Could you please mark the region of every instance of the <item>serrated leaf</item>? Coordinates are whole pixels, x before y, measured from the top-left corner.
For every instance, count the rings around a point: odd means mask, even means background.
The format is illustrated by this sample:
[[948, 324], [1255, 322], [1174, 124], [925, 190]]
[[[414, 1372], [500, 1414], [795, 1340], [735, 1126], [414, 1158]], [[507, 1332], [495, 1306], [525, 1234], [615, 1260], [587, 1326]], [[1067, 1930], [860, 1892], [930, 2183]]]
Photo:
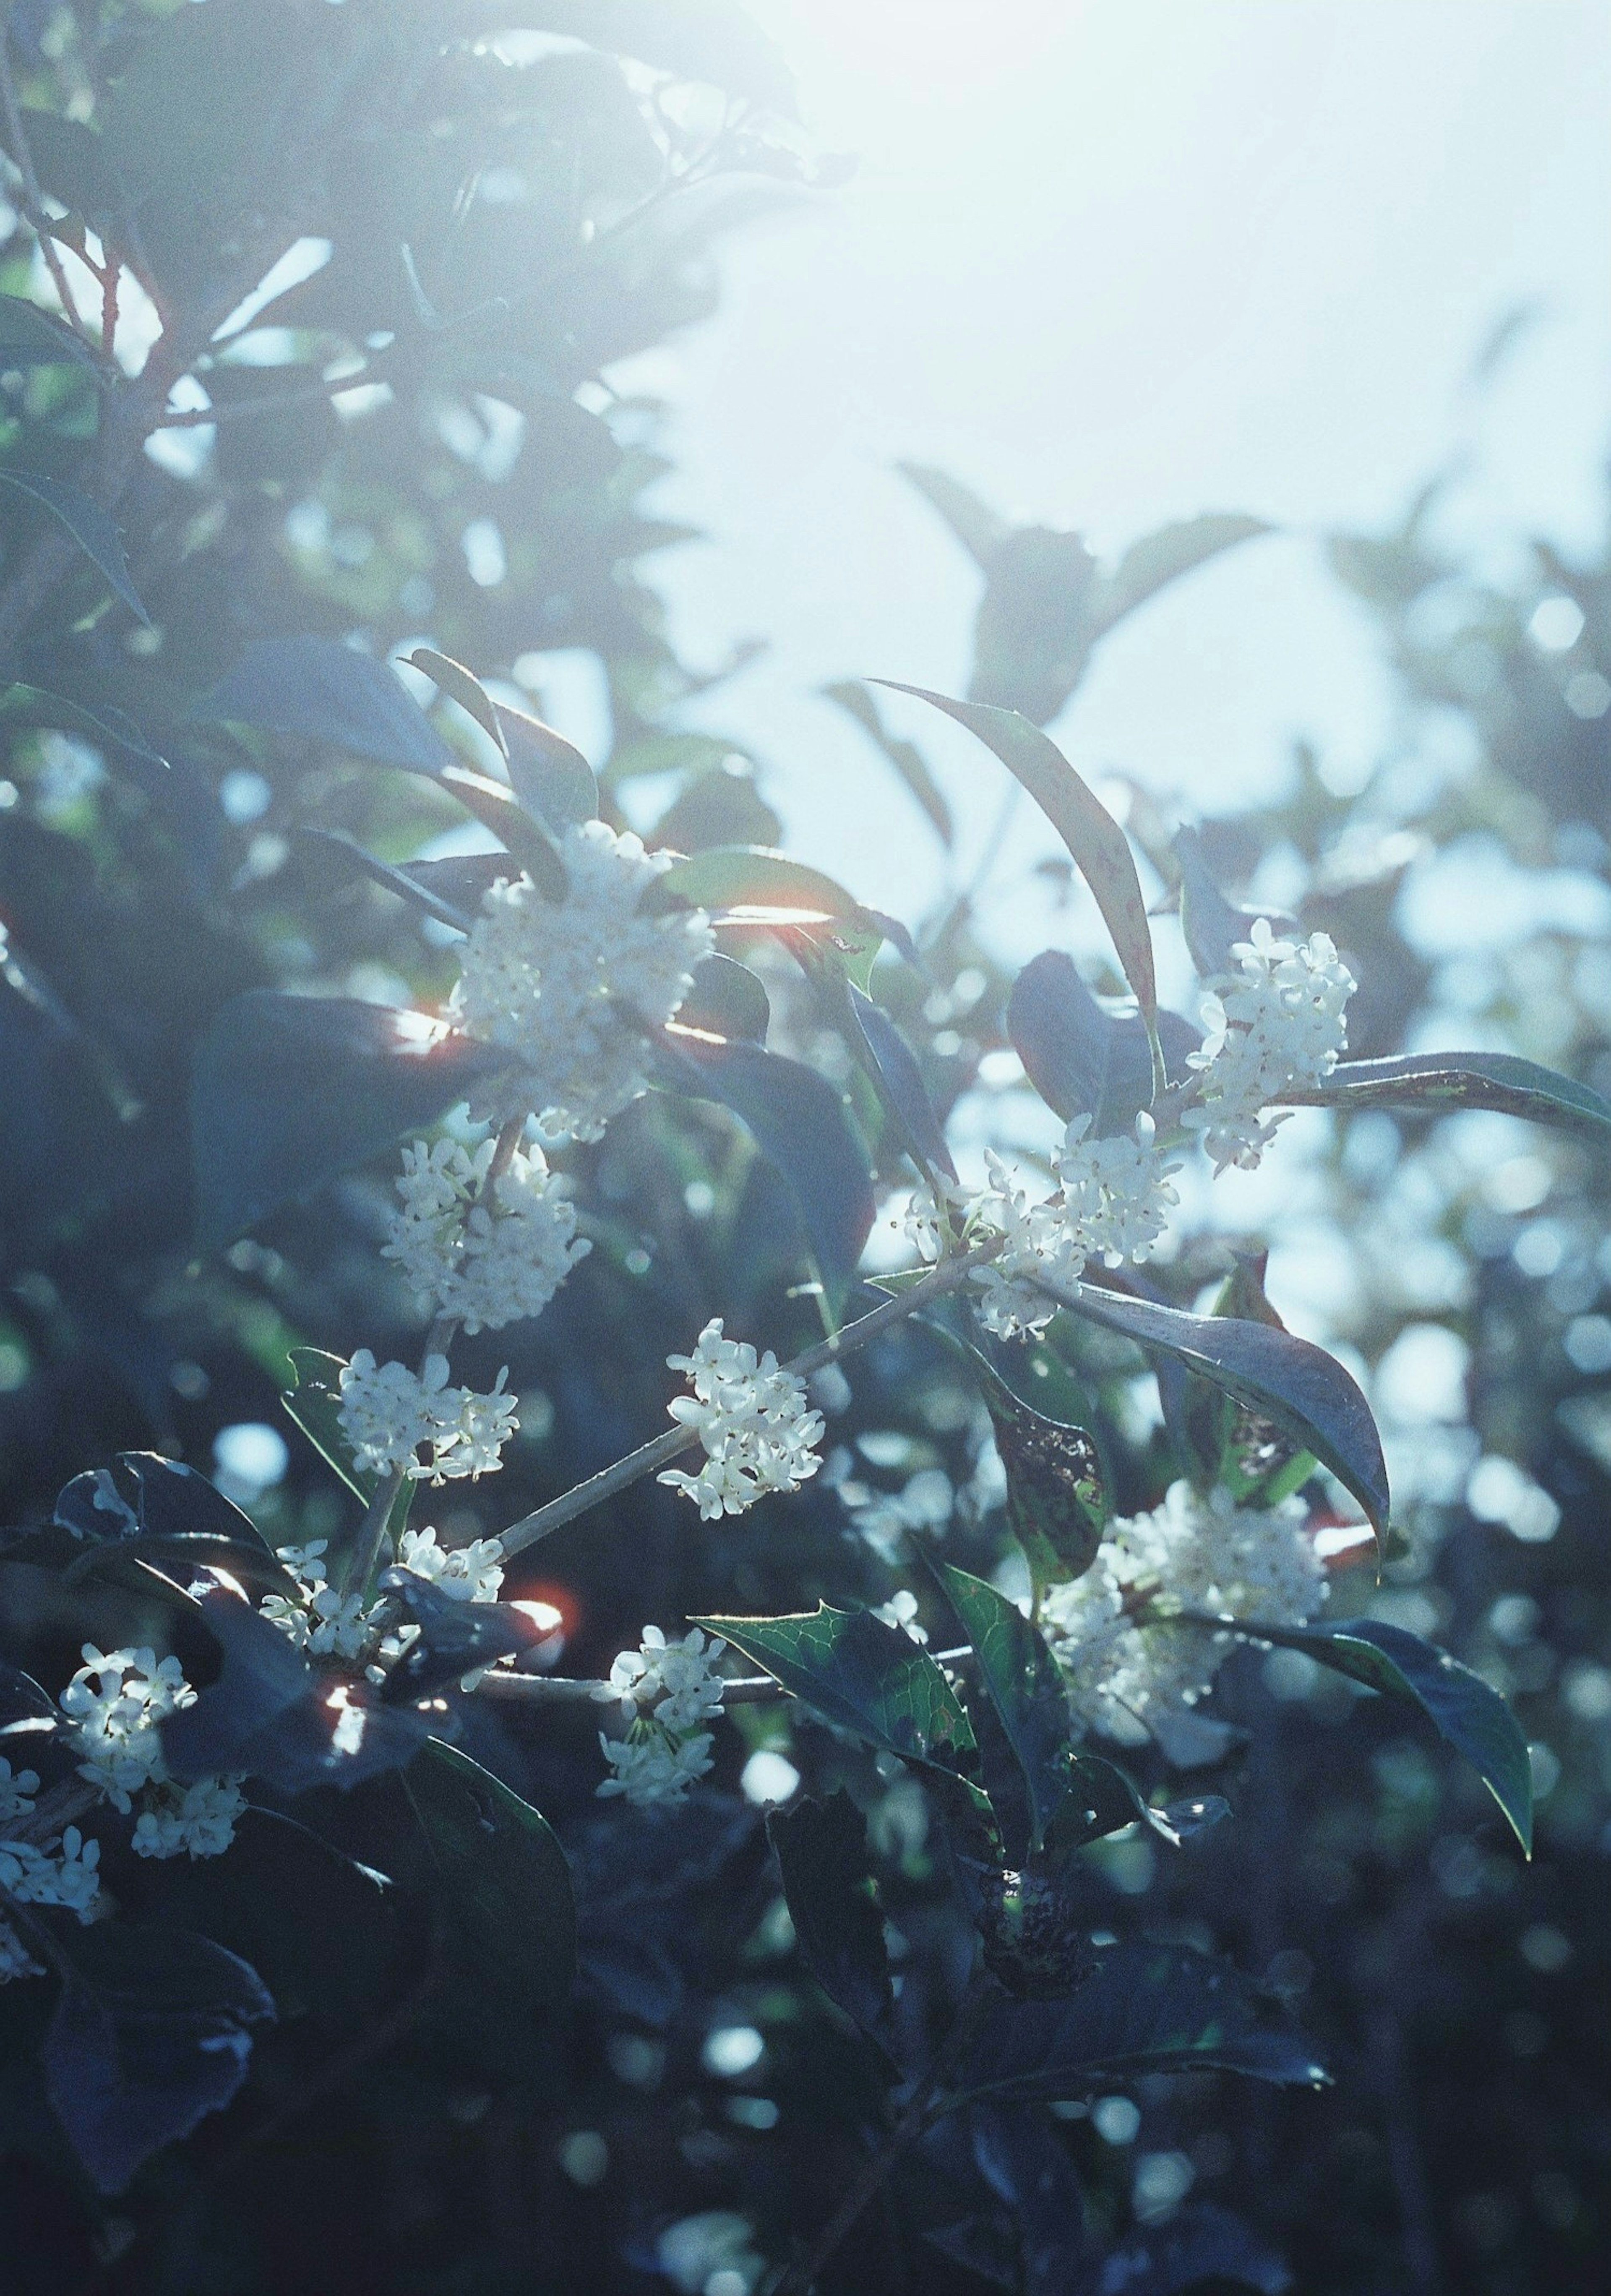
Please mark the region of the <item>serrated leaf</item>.
[[433, 1043], [410, 1029], [413, 1016], [354, 999], [317, 999], [254, 989], [224, 1005], [196, 1049], [192, 1092], [192, 1144], [199, 1246], [209, 1250], [228, 1242], [280, 1208], [387, 1149], [404, 1134], [427, 1129], [486, 1078], [508, 1064], [508, 1055], [455, 1034]]
[[1533, 1798], [1531, 1767], [1526, 1740], [1508, 1702], [1480, 1677], [1450, 1654], [1402, 1628], [1368, 1618], [1322, 1628], [1280, 1628], [1242, 1623], [1233, 1630], [1255, 1639], [1304, 1652], [1316, 1661], [1379, 1693], [1419, 1706], [1488, 1787], [1527, 1856], [1532, 1853]]
[[598, 817], [598, 786], [590, 764], [579, 750], [545, 723], [498, 703], [494, 711], [507, 760], [511, 786], [521, 805], [544, 824], [555, 838], [561, 838], [567, 828]]
[[259, 640], [248, 646], [233, 669], [191, 708], [192, 717], [223, 723], [239, 723], [315, 740], [379, 763], [435, 776], [454, 763], [454, 756], [388, 666], [330, 638], [298, 636]]
[[527, 2011], [564, 2000], [574, 1977], [577, 1945], [576, 1911], [568, 1862], [547, 1821], [509, 1786], [458, 1750], [433, 1737], [427, 1742], [405, 1774], [405, 1788], [430, 1849], [437, 1882], [434, 1894], [455, 1956], [478, 1975], [478, 1982], [511, 1997]]
[[109, 512], [82, 491], [48, 476], [0, 462], [0, 482], [31, 498], [50, 512], [97, 568], [114, 594], [149, 628], [151, 619], [133, 584], [120, 536]]
[[1159, 1349], [1253, 1410], [1263, 1413], [1298, 1445], [1313, 1452], [1359, 1500], [1381, 1543], [1387, 1533], [1390, 1494], [1378, 1431], [1363, 1393], [1345, 1368], [1319, 1347], [1260, 1323], [1200, 1317], [1087, 1283], [1058, 1293], [1075, 1314], [1132, 1340], [1145, 1349]]
[[787, 1903], [802, 1958], [824, 1991], [863, 2031], [873, 2033], [887, 2019], [893, 1996], [882, 1921], [868, 1864], [865, 1820], [842, 1789], [821, 1802], [808, 1799], [767, 1815], [767, 1831], [781, 1874]]
[[978, 1661], [978, 1678], [996, 1713], [1025, 1779], [1029, 1801], [1032, 1854], [1044, 1848], [1049, 1826], [1071, 1793], [1076, 1793], [1072, 1715], [1063, 1678], [1043, 1639], [1015, 1604], [991, 1585], [952, 1564], [936, 1565], [939, 1578]]
[[1274, 530], [1268, 521], [1246, 513], [1206, 512], [1187, 520], [1166, 524], [1129, 546], [1110, 575], [1103, 580], [1093, 605], [1098, 631], [1105, 632], [1165, 587], [1226, 550]]
[[951, 850], [954, 832], [951, 809], [920, 751], [913, 742], [893, 735], [885, 726], [874, 699], [862, 680], [845, 680], [829, 684], [821, 689], [824, 698], [833, 701], [859, 725], [887, 760], [931, 824], [945, 849]]
[[1124, 832], [1046, 734], [1025, 716], [980, 703], [959, 701], [922, 688], [880, 680], [875, 682], [928, 701], [975, 733], [1019, 781], [1053, 825], [1095, 898], [1149, 1032], [1156, 1026], [1157, 988], [1150, 928], [1135, 863]]
[[1271, 2018], [1247, 1982], [1232, 1966], [1186, 1948], [1136, 1941], [1101, 1948], [1095, 1972], [1065, 2000], [1010, 2002], [994, 2010], [966, 2062], [949, 2101], [954, 2104], [985, 2096], [1001, 2101], [1079, 2098], [1116, 2079], [1133, 2079], [1152, 2072], [1221, 2069], [1284, 2085], [1320, 2085], [1328, 2075], [1298, 2034]]
[[[1016, 979], [1008, 1004], [1007, 1029], [1033, 1086], [1065, 1123], [1082, 1114], [1091, 1116], [1091, 1136], [1100, 1138], [1131, 1130], [1137, 1114], [1150, 1106], [1155, 1093], [1152, 1057], [1145, 1025], [1137, 1011], [1113, 1011], [1097, 1000], [1071, 958], [1059, 951], [1045, 951], [1030, 962]], [[1201, 1043], [1199, 1033], [1182, 1015], [1160, 1009], [1156, 1021], [1168, 1082], [1185, 1078], [1187, 1058]]]
[[1336, 1107], [1345, 1111], [1386, 1107], [1433, 1117], [1471, 1108], [1500, 1111], [1584, 1136], [1604, 1146], [1611, 1137], [1611, 1103], [1587, 1086], [1533, 1062], [1512, 1055], [1483, 1052], [1448, 1052], [1341, 1063], [1320, 1084], [1283, 1094], [1285, 1103]]

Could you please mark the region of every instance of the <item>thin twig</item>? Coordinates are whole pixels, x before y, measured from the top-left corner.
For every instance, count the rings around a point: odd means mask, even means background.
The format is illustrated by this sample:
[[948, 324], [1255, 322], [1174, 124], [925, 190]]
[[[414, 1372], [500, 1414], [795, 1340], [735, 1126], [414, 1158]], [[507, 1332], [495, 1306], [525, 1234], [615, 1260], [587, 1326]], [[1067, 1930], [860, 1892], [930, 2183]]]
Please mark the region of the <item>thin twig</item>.
[[[510, 1703], [534, 1705], [565, 1705], [620, 1695], [617, 1686], [606, 1681], [573, 1677], [521, 1674], [495, 1668], [476, 1686], [479, 1693]], [[762, 1702], [792, 1695], [771, 1675], [730, 1678], [722, 1683], [724, 1706]], [[929, 1653], [943, 1667], [966, 1665], [976, 1654], [967, 1645]]]
[[24, 215], [36, 234], [61, 302], [67, 324], [92, 346], [95, 340], [80, 317], [51, 228], [11, 68], [9, 48], [13, 0], [6, 0], [4, 26], [0, 28], [0, 103], [4, 108], [12, 157], [22, 179]]
[[[698, 1429], [676, 1425], [498, 1534], [506, 1558], [601, 1505], [699, 1443]], [[855, 1351], [923, 1305], [958, 1288], [973, 1272], [1002, 1250], [1005, 1239], [994, 1237], [966, 1254], [941, 1263], [912, 1286], [793, 1358], [786, 1369], [803, 1378]]]

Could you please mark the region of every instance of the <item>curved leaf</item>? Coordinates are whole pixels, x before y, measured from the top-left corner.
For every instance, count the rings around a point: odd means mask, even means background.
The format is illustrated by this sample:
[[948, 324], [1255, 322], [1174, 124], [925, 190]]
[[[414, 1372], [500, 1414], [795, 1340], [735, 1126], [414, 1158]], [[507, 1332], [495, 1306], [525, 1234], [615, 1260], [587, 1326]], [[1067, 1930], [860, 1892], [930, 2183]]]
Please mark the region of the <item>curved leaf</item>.
[[1611, 1143], [1611, 1104], [1587, 1086], [1529, 1061], [1509, 1054], [1482, 1052], [1450, 1052], [1344, 1062], [1319, 1085], [1282, 1095], [1289, 1103], [1336, 1107], [1345, 1111], [1391, 1107], [1433, 1117], [1468, 1108], [1494, 1111], [1582, 1134], [1604, 1145]]
[[512, 787], [521, 805], [544, 823], [557, 839], [568, 827], [597, 818], [599, 789], [593, 770], [581, 751], [545, 723], [498, 703], [494, 710]]
[[244, 724], [324, 742], [381, 764], [436, 776], [454, 762], [454, 757], [389, 666], [331, 639], [297, 636], [254, 641], [227, 676], [192, 706], [191, 717], [213, 721]]
[[869, 1061], [909, 1141], [925, 1168], [955, 1181], [957, 1172], [916, 1059], [897, 1027], [886, 1013], [851, 980], [846, 989], [849, 1015]]
[[853, 679], [831, 683], [820, 689], [824, 698], [836, 703], [862, 727], [895, 771], [936, 831], [945, 849], [951, 849], [954, 831], [951, 808], [916, 744], [888, 733], [875, 701], [863, 682]]
[[24, 297], [0, 294], [0, 371], [41, 365], [71, 364], [87, 367], [100, 376], [103, 371], [83, 337], [62, 319]]
[[438, 1885], [434, 1892], [456, 1955], [501, 1993], [510, 1994], [527, 2010], [563, 2000], [574, 1978], [577, 1945], [576, 1911], [567, 1859], [546, 1820], [501, 1780], [455, 1748], [431, 1737], [405, 1772], [405, 1788], [431, 1852]]
[[0, 693], [0, 719], [27, 725], [53, 726], [84, 735], [86, 739], [143, 765], [159, 768], [165, 775], [172, 771], [168, 761], [151, 747], [134, 720], [110, 704], [98, 701], [93, 706], [22, 683], [14, 683]]
[[545, 827], [500, 783], [455, 765], [444, 770], [438, 779], [462, 806], [503, 841], [511, 857], [526, 869], [538, 890], [549, 900], [563, 901], [569, 882], [558, 849]]
[[339, 857], [343, 866], [364, 875], [405, 900], [415, 908], [459, 931], [468, 932], [473, 918], [431, 890], [429, 884], [410, 873], [383, 862], [369, 853], [346, 832], [305, 828], [299, 832], [303, 840], [325, 854]]
[[1239, 1622], [1233, 1630], [1246, 1637], [1301, 1651], [1320, 1663], [1383, 1694], [1419, 1705], [1446, 1740], [1483, 1778], [1529, 1857], [1532, 1850], [1533, 1799], [1531, 1766], [1525, 1737], [1508, 1702], [1480, 1677], [1450, 1654], [1405, 1629], [1369, 1618], [1321, 1628], [1279, 1628]]
[[924, 700], [968, 727], [990, 748], [1026, 789], [1050, 820], [1094, 895], [1149, 1032], [1154, 1028], [1157, 1011], [1156, 975], [1149, 923], [1133, 857], [1124, 832], [1046, 734], [1019, 713], [959, 701], [895, 681], [873, 681]]
[[507, 1064], [507, 1056], [458, 1035], [433, 1044], [409, 1031], [412, 1016], [353, 999], [312, 999], [254, 990], [225, 1004], [196, 1051], [192, 1095], [192, 1137], [198, 1239], [203, 1250], [228, 1242], [279, 1208], [386, 1149], [404, 1133], [429, 1128], [484, 1078]]
[[1196, 969], [1205, 980], [1233, 971], [1232, 947], [1247, 939], [1252, 925], [1263, 916], [1279, 931], [1301, 932], [1295, 920], [1272, 907], [1246, 908], [1231, 904], [1209, 870], [1196, 831], [1182, 827], [1173, 842], [1181, 871], [1180, 911], [1182, 933]]
[[1163, 588], [1229, 548], [1275, 530], [1268, 521], [1247, 513], [1206, 512], [1187, 520], [1169, 523], [1133, 544], [1102, 583], [1094, 603], [1098, 630], [1104, 633]]
[[[1071, 1709], [1061, 1675], [1043, 1639], [1015, 1604], [991, 1585], [953, 1565], [938, 1564], [936, 1570], [977, 1660], [980, 1682], [996, 1712], [1026, 1781], [1030, 1811], [1032, 1854], [1043, 1849], [1050, 1827], [1072, 1794], [1084, 1796], [1077, 1783]], [[1134, 1811], [1127, 1810], [1122, 1823], [1129, 1823]]]
[[830, 1999], [864, 2031], [875, 2031], [888, 2015], [892, 1996], [883, 1923], [868, 1865], [865, 1820], [842, 1788], [821, 1802], [807, 1799], [768, 1814], [766, 1830], [781, 1874], [785, 1896], [802, 1959]]
[[407, 1568], [395, 1567], [383, 1572], [378, 1583], [381, 1593], [397, 1597], [421, 1632], [387, 1674], [381, 1687], [381, 1700], [389, 1704], [421, 1699], [471, 1672], [529, 1646], [543, 1632], [521, 1610], [511, 1604], [459, 1600]]
[[[343, 1359], [309, 1346], [295, 1346], [289, 1350], [295, 1385], [281, 1396], [282, 1408], [332, 1469], [367, 1507], [380, 1482], [377, 1475], [358, 1469], [340, 1421], [339, 1375], [346, 1366]], [[395, 1545], [406, 1525], [416, 1483], [405, 1479], [388, 1513], [387, 1529]]]
[[988, 570], [992, 558], [1011, 531], [1010, 522], [993, 510], [961, 481], [933, 466], [903, 460], [896, 463], [895, 469], [931, 505], [982, 570]]
[[[1098, 1001], [1069, 955], [1048, 950], [1031, 961], [1015, 980], [1007, 1011], [1007, 1031], [1037, 1093], [1066, 1123], [1083, 1113], [1092, 1117], [1092, 1136], [1101, 1137], [1129, 1130], [1137, 1114], [1150, 1106], [1155, 1087], [1148, 1032], [1138, 1012], [1112, 1012]], [[1202, 1041], [1198, 1033], [1182, 1015], [1162, 1009], [1156, 1019], [1168, 1081], [1179, 1081], [1186, 1072], [1186, 1059]]]
[[770, 1000], [761, 979], [742, 964], [718, 953], [701, 960], [693, 972], [691, 988], [675, 1015], [679, 1030], [698, 1030], [722, 1040], [744, 1039], [764, 1046], [770, 1023]]
[[507, 745], [494, 702], [473, 674], [463, 665], [431, 647], [421, 646], [405, 658], [408, 665], [428, 677], [479, 726], [504, 758], [508, 756]]
[[1186, 1948], [1135, 1941], [1101, 1948], [1096, 1972], [1069, 1998], [1006, 2003], [993, 2013], [966, 2062], [949, 2102], [955, 2105], [980, 2096], [1028, 2101], [1083, 2097], [1106, 2082], [1155, 2072], [1217, 2068], [1284, 2085], [1321, 2085], [1329, 2077], [1296, 2033], [1271, 2019], [1249, 1984], [1232, 1966]]
[[33, 499], [49, 512], [96, 567], [116, 595], [149, 628], [151, 621], [133, 584], [120, 536], [109, 512], [83, 492], [51, 477], [0, 462], [0, 482]]
[[1350, 1374], [1322, 1349], [1261, 1322], [1190, 1316], [1182, 1311], [1084, 1283], [1071, 1287], [1051, 1287], [1071, 1310], [1149, 1349], [1158, 1349], [1256, 1412], [1261, 1412], [1330, 1469], [1362, 1505], [1381, 1543], [1386, 1537], [1390, 1496], [1380, 1439], [1366, 1399]]
[[733, 922], [790, 926], [857, 920], [860, 905], [834, 879], [765, 848], [716, 847], [679, 861], [645, 892], [641, 906], [652, 910], [682, 903], [704, 909]]

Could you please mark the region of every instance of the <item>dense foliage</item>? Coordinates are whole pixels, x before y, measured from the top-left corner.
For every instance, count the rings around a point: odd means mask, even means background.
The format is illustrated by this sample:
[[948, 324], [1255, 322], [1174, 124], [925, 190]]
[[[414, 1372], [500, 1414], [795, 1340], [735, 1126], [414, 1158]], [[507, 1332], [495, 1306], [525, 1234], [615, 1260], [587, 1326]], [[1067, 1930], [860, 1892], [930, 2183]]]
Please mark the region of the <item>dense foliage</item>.
[[[1399, 535], [1335, 540], [1335, 571], [1378, 617], [1405, 697], [1399, 743], [1362, 789], [1304, 753], [1279, 808], [1199, 825], [1136, 789], [1088, 789], [1046, 733], [1117, 620], [1261, 526], [1215, 513], [1148, 537], [1104, 570], [1073, 534], [1012, 528], [941, 472], [910, 472], [984, 581], [969, 699], [835, 688], [912, 797], [914, 833], [953, 840], [920, 727], [937, 707], [1042, 808], [1115, 959], [1089, 981], [1063, 950], [1004, 970], [977, 874], [925, 920], [782, 857], [758, 762], [682, 720], [732, 668], [677, 659], [642, 562], [681, 536], [653, 514], [656, 409], [609, 389], [611, 365], [709, 308], [711, 239], [761, 198], [822, 178], [778, 56], [724, 0], [214, 0], [14, 7], [0, 87], [12, 180], [1, 282], [0, 794], [0, 2001], [9, 2266], [26, 2287], [792, 2291], [1591, 2288], [1603, 2232], [1607, 1633], [1597, 1532], [1611, 1459], [1604, 774], [1611, 701], [1611, 576], [1539, 546], [1507, 593], [1440, 555], [1433, 492]], [[582, 652], [609, 695], [609, 753], [589, 759], [543, 722], [543, 694]], [[1283, 1329], [1281, 1267], [1331, 1267], [1329, 1354]], [[1485, 915], [1437, 948], [1440, 914], [1542, 893], [1503, 946]], [[1209, 1169], [1287, 1175], [1263, 1199]]]

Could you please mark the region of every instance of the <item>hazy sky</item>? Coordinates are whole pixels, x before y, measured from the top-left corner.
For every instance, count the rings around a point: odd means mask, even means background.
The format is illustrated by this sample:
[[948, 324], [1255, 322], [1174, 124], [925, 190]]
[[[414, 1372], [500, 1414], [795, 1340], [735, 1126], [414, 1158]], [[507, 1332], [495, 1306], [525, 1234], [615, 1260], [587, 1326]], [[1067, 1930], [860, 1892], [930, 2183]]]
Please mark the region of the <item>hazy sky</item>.
[[[865, 897], [916, 913], [939, 880], [933, 836], [814, 687], [830, 676], [875, 673], [958, 690], [977, 583], [966, 561], [889, 468], [898, 455], [942, 463], [1005, 509], [1085, 530], [1100, 550], [1205, 506], [1254, 509], [1288, 529], [1185, 583], [1112, 642], [1058, 732], [1078, 764], [1186, 788], [1204, 811], [1279, 782], [1294, 734], [1317, 736], [1339, 775], [1361, 768], [1385, 736], [1388, 696], [1362, 623], [1324, 580], [1312, 537], [1329, 525], [1386, 520], [1440, 459], [1471, 449], [1483, 472], [1461, 514], [1484, 536], [1544, 525], [1569, 542], [1598, 533], [1600, 467], [1611, 418], [1611, 13], [1602, 0], [751, 0], [797, 68], [806, 119], [825, 144], [860, 155], [852, 184], [732, 242], [723, 316], [638, 371], [676, 407], [668, 506], [707, 527], [713, 540], [659, 562], [684, 645], [709, 658], [752, 629], [774, 649], [710, 714], [767, 757], [795, 850], [841, 873]], [[933, 747], [976, 843], [1000, 786], [997, 767], [959, 734]], [[1545, 311], [1481, 397], [1467, 385], [1472, 357], [1506, 307], [1536, 297]], [[1026, 820], [1013, 859], [1041, 849], [1041, 831]]]

